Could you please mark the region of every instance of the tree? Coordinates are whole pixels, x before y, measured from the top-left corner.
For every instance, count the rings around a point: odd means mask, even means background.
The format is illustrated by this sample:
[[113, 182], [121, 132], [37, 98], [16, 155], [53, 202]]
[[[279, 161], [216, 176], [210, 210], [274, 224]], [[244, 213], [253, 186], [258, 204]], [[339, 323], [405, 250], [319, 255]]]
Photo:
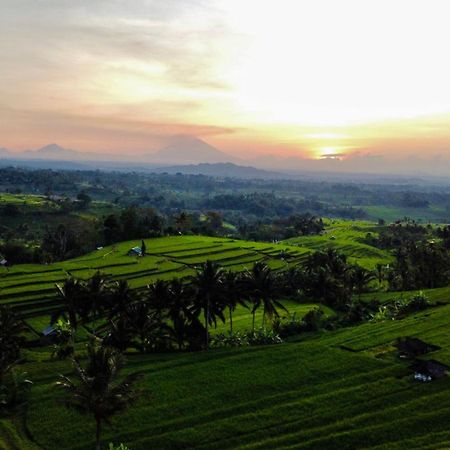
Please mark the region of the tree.
[[360, 266], [354, 266], [351, 272], [351, 276], [353, 284], [358, 294], [360, 299], [361, 295], [366, 288], [369, 283], [375, 279], [374, 273]]
[[217, 316], [225, 323], [225, 318], [223, 314], [224, 304], [224, 283], [223, 279], [224, 273], [222, 268], [212, 261], [208, 260], [198, 268], [196, 275], [191, 278], [191, 283], [194, 290], [194, 295], [193, 314], [197, 316], [203, 311], [205, 327], [205, 344], [207, 350], [209, 347], [209, 326], [217, 324]]
[[116, 350], [106, 347], [99, 346], [91, 342], [88, 348], [88, 363], [84, 369], [77, 359], [73, 359], [74, 367], [74, 375], [77, 381], [72, 381], [69, 377], [61, 375], [60, 380], [55, 384], [67, 392], [66, 406], [94, 417], [96, 425], [96, 450], [100, 450], [100, 444], [102, 425], [114, 415], [127, 409], [134, 402], [137, 392], [132, 388], [138, 378], [138, 374], [131, 374], [121, 381], [118, 379], [123, 363], [122, 355]]
[[378, 282], [381, 285], [382, 282], [384, 277], [384, 270], [385, 266], [383, 264], [379, 263], [377, 263], [376, 266], [376, 270]]
[[59, 298], [62, 303], [63, 311], [56, 315], [53, 321], [54, 323], [62, 312], [67, 312], [70, 325], [75, 331], [78, 327], [78, 317], [85, 319], [87, 319], [89, 312], [89, 306], [87, 301], [85, 283], [77, 279], [70, 277], [65, 281], [63, 285], [55, 284]]
[[255, 328], [255, 313], [262, 303], [263, 307], [263, 326], [264, 328], [266, 318], [272, 319], [274, 317], [280, 317], [277, 308], [285, 310], [287, 309], [276, 299], [279, 296], [280, 288], [272, 271], [267, 265], [261, 262], [256, 262], [251, 271], [247, 271], [246, 278], [247, 291], [253, 303], [253, 307], [252, 311], [253, 317], [253, 332]]
[[199, 319], [192, 314], [192, 293], [189, 288], [179, 279], [174, 279], [170, 284], [170, 297], [168, 307], [168, 314], [173, 326], [172, 330], [173, 336], [177, 344], [179, 350], [182, 350], [184, 345], [185, 340], [187, 340], [191, 337], [189, 334], [193, 322]]
[[107, 304], [110, 293], [110, 285], [106, 281], [105, 277], [98, 271], [85, 283], [85, 285], [87, 300], [88, 312], [92, 315], [94, 319], [102, 312]]
[[144, 240], [142, 240], [141, 245], [141, 253], [144, 258], [146, 256], [147, 248]]
[[17, 314], [12, 311], [12, 309], [6, 306], [0, 306], [0, 383], [1, 383], [4, 375], [13, 363], [14, 364], [20, 357], [20, 348], [22, 340], [21, 335], [25, 328], [24, 323]]
[[229, 311], [230, 330], [230, 334], [233, 335], [233, 314], [237, 306], [240, 305], [246, 306], [243, 299], [242, 284], [242, 279], [240, 275], [235, 272], [229, 271], [225, 273], [224, 280], [225, 296], [226, 300], [225, 301]]
[[131, 306], [138, 298], [136, 291], [131, 289], [127, 280], [120, 280], [113, 283], [109, 290], [104, 294], [107, 298], [108, 316], [111, 320], [117, 318], [129, 320], [129, 311]]
[[90, 196], [83, 191], [82, 191], [77, 195], [77, 199], [83, 209], [85, 209], [91, 204], [92, 200]]

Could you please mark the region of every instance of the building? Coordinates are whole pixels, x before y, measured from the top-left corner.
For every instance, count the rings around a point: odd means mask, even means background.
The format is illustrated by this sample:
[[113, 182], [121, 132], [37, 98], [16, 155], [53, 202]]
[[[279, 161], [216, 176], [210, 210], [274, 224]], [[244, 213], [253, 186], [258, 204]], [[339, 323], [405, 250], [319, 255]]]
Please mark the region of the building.
[[134, 247], [128, 251], [127, 255], [130, 256], [136, 256], [141, 257], [142, 255], [142, 250], [141, 248], [137, 246], [138, 247]]
[[447, 372], [450, 368], [450, 367], [438, 361], [434, 360], [416, 360], [411, 367], [414, 371], [414, 378], [419, 381], [427, 382], [443, 378], [447, 376]]
[[417, 357], [440, 349], [438, 346], [431, 344], [425, 342], [417, 338], [409, 337], [403, 337], [398, 339], [394, 345], [397, 349], [399, 357], [404, 358], [413, 359]]

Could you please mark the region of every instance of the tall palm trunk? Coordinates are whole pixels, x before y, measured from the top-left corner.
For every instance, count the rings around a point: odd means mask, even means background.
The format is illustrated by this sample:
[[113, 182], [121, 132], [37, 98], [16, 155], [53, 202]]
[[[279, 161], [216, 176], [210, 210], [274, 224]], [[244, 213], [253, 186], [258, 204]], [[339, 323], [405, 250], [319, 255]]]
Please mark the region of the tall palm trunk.
[[252, 331], [254, 334], [255, 330], [255, 320], [256, 310], [253, 309], [252, 312]]
[[205, 320], [206, 338], [205, 340], [206, 344], [206, 350], [209, 350], [209, 331], [210, 311], [210, 300], [209, 293], [207, 296], [205, 316]]
[[230, 335], [233, 335], [233, 314], [232, 309], [233, 308], [229, 307], [229, 311], [230, 325]]
[[101, 419], [97, 417], [96, 420], [96, 450], [101, 450], [100, 442], [101, 428]]

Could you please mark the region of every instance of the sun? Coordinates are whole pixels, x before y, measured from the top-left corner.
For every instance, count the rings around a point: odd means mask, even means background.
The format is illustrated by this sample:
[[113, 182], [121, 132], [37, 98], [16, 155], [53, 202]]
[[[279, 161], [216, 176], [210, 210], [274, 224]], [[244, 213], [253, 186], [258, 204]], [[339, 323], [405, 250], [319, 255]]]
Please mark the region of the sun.
[[320, 147], [317, 151], [317, 157], [320, 159], [326, 158], [329, 159], [339, 159], [342, 155], [340, 149], [336, 146], [322, 146], [324, 147]]

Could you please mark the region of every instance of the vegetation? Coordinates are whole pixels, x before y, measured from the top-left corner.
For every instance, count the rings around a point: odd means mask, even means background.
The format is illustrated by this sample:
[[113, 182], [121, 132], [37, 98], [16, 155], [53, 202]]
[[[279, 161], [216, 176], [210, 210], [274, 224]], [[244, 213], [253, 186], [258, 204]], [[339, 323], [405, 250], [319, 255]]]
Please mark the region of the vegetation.
[[6, 448], [54, 449], [119, 448], [125, 449], [170, 448], [446, 448], [450, 445], [448, 378], [426, 383], [415, 382], [412, 365], [397, 355], [396, 344], [412, 337], [423, 340], [432, 353], [420, 355], [419, 362], [431, 360], [450, 366], [448, 323], [450, 316], [450, 226], [425, 225], [408, 218], [386, 223], [381, 214], [376, 222], [341, 220], [337, 216], [361, 217], [372, 208], [403, 208], [433, 214], [447, 202], [446, 194], [397, 186], [290, 181], [220, 180], [200, 176], [136, 174], [127, 178], [117, 173], [83, 172], [50, 172], [2, 169], [5, 193], [1, 195], [0, 261], [8, 260], [0, 268], [0, 444]]

